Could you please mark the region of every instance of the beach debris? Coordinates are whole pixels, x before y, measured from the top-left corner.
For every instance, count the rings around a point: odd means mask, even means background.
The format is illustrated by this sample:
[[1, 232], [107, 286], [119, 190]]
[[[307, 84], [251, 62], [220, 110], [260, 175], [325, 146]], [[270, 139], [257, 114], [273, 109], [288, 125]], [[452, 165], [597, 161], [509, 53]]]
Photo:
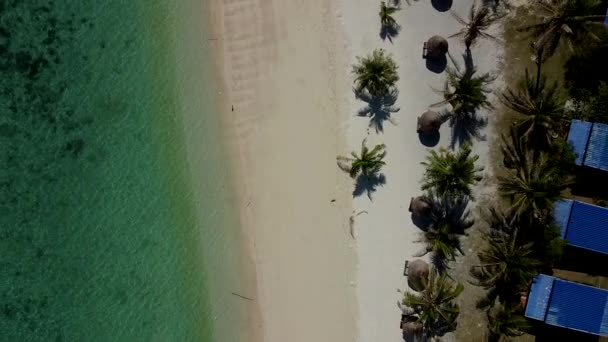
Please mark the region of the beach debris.
[[349, 218], [349, 222], [350, 234], [353, 239], [356, 239], [354, 232], [354, 228], [355, 218], [356, 217], [364, 213], [367, 214], [368, 212], [364, 210], [362, 211], [361, 211], [355, 215], [351, 215]]
[[231, 294], [246, 300], [253, 301], [253, 299], [239, 294], [234, 292], [231, 292]]
[[331, 203], [335, 203], [336, 201], [336, 199], [331, 199]]

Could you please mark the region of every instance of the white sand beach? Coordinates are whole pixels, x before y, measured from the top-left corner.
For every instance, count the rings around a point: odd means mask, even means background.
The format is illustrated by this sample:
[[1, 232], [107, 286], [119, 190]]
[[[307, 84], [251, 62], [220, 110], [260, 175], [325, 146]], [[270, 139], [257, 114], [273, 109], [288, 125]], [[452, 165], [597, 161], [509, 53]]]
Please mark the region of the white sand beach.
[[[239, 200], [246, 247], [254, 264], [257, 293], [254, 304], [246, 308], [257, 339], [271, 342], [402, 341], [399, 325], [400, 313], [396, 303], [402, 296], [395, 290], [407, 288], [403, 270], [404, 261], [421, 250], [420, 230], [413, 225], [408, 208], [411, 197], [421, 194], [419, 183], [423, 172], [422, 163], [430, 148], [422, 145], [416, 132], [416, 118], [442, 98], [431, 89], [441, 89], [446, 75], [428, 71], [421, 56], [423, 42], [435, 34], [446, 37], [460, 29], [458, 22], [448, 12], [438, 12], [428, 0], [402, 4], [402, 10], [395, 16], [403, 28], [392, 44], [379, 38], [379, 1], [359, 0], [326, 1], [216, 0], [212, 5], [211, 15], [218, 40], [217, 62], [224, 80], [224, 112], [227, 141], [232, 142], [235, 185], [240, 196]], [[369, 120], [355, 115], [366, 104], [354, 98], [350, 70], [357, 57], [369, 54], [374, 48], [383, 48], [392, 53], [399, 67], [396, 125], [386, 122], [383, 134], [368, 129]], [[336, 157], [359, 149], [362, 140], [367, 137], [370, 144], [386, 143], [388, 153], [384, 172], [387, 182], [374, 193], [372, 202], [364, 195], [352, 199], [353, 181], [336, 167]], [[473, 49], [473, 58], [480, 72], [496, 71], [500, 51], [494, 43], [481, 41]], [[461, 64], [464, 44], [450, 38], [450, 53]], [[452, 10], [464, 16], [468, 13], [472, 0], [454, 2]], [[475, 142], [474, 151], [481, 156], [480, 164], [486, 161], [487, 142]], [[449, 145], [450, 128], [444, 123], [438, 147]], [[353, 230], [349, 229], [349, 217], [356, 213]], [[248, 332], [243, 341], [255, 340]]]
[[[412, 1], [410, 6], [403, 0], [401, 10], [394, 16], [403, 28], [392, 44], [379, 38], [378, 2], [362, 0], [340, 0], [342, 24], [350, 39], [351, 64], [355, 62], [355, 56], [362, 56], [377, 48], [383, 48], [392, 54], [399, 66], [400, 81], [396, 84], [400, 94], [395, 105], [401, 109], [393, 115], [396, 125], [386, 122], [383, 133], [375, 133], [373, 128], [367, 136], [369, 120], [354, 116], [365, 104], [351, 96], [350, 111], [352, 116], [348, 133], [351, 148], [358, 148], [363, 138], [368, 136], [369, 145], [383, 143], [387, 145], [386, 166], [384, 170], [386, 184], [375, 192], [371, 201], [365, 196], [356, 198], [354, 204], [355, 212], [365, 211], [369, 214], [358, 216], [356, 223], [357, 249], [359, 262], [357, 284], [357, 294], [359, 306], [359, 342], [383, 341], [403, 341], [399, 328], [400, 312], [396, 304], [403, 296], [396, 289], [407, 290], [407, 279], [403, 275], [404, 261], [415, 259], [414, 255], [422, 250], [424, 244], [415, 242], [421, 238], [420, 229], [413, 224], [408, 209], [411, 198], [422, 194], [419, 183], [423, 174], [422, 163], [431, 149], [420, 142], [416, 129], [417, 117], [443, 98], [432, 89], [443, 89], [445, 72], [437, 74], [427, 69], [422, 53], [423, 43], [435, 34], [446, 38], [460, 30], [461, 26], [448, 11], [440, 12], [428, 1]], [[495, 43], [481, 40], [472, 49], [474, 62], [480, 73], [496, 71], [500, 50]], [[456, 39], [449, 39], [451, 56], [463, 67], [464, 44]], [[479, 164], [484, 165], [487, 158], [487, 141], [474, 141], [473, 151], [480, 156]], [[455, 1], [451, 9], [466, 18], [473, 0]], [[432, 148], [447, 147], [450, 143], [451, 133], [447, 123], [441, 127], [439, 144]], [[341, 91], [352, 93], [347, 83]], [[482, 135], [488, 135], [487, 129], [480, 131]]]
[[[346, 129], [351, 118], [346, 100], [351, 94], [338, 91], [348, 80], [337, 63], [345, 59], [338, 54], [345, 50], [345, 42], [337, 37], [333, 3], [322, 0], [296, 1], [243, 0], [239, 1], [216, 1], [212, 7], [212, 16], [222, 50], [217, 53], [223, 73], [225, 90], [224, 114], [228, 140], [234, 142], [235, 184], [239, 193], [245, 241], [254, 261], [257, 281], [256, 307], [250, 310], [251, 322], [263, 341], [355, 341], [357, 332], [355, 288], [351, 284], [355, 278], [355, 253], [348, 229], [348, 218], [352, 209], [350, 180], [336, 167], [335, 156], [347, 150]], [[246, 335], [242, 341], [252, 341], [252, 336]]]

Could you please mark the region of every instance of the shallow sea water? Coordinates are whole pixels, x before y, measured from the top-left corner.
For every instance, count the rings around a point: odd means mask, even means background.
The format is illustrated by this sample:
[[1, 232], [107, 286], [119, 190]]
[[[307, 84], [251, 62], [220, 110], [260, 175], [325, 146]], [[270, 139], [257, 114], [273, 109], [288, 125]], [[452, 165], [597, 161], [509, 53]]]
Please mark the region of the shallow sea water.
[[[217, 338], [214, 319], [224, 320], [241, 311], [235, 304], [218, 305], [210, 290], [239, 280], [230, 270], [236, 263], [229, 240], [237, 237], [238, 227], [231, 218], [217, 139], [217, 124], [205, 96], [185, 107], [177, 101], [184, 96], [178, 83], [175, 46], [176, 8], [163, 0], [49, 1], [27, 0], [0, 0], [0, 341], [237, 341], [236, 335]], [[199, 165], [209, 165], [193, 186], [184, 135], [201, 134], [209, 153]], [[201, 117], [188, 132], [180, 118], [183, 110], [196, 111], [191, 117]], [[228, 293], [219, 297], [231, 300]], [[205, 197], [195, 192], [206, 191]]]

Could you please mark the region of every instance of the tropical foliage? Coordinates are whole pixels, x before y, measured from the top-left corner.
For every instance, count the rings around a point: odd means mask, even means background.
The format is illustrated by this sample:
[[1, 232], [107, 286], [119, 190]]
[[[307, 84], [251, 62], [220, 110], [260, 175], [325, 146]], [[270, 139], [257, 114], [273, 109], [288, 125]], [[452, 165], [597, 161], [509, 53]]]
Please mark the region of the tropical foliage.
[[452, 152], [443, 148], [438, 151], [432, 150], [426, 161], [421, 163], [425, 167], [425, 171], [422, 182], [422, 190], [434, 189], [440, 195], [447, 194], [472, 196], [472, 191], [471, 187], [482, 179], [480, 173], [484, 168], [475, 164], [479, 157], [470, 153], [472, 153], [470, 144], [466, 144], [457, 152]]
[[371, 96], [383, 96], [389, 93], [399, 79], [397, 71], [398, 67], [393, 58], [382, 49], [375, 49], [372, 54], [362, 58], [358, 56], [358, 64], [355, 64], [352, 71], [355, 76], [355, 92], [359, 93], [364, 91], [368, 92]]
[[563, 197], [563, 192], [572, 182], [571, 178], [565, 177], [556, 169], [550, 165], [545, 155], [541, 155], [535, 160], [530, 155], [523, 159], [525, 162], [519, 165], [513, 170], [509, 170], [505, 176], [498, 176], [499, 190], [503, 196], [510, 200], [509, 213], [518, 218], [525, 215], [530, 215], [537, 219], [543, 219], [547, 217], [549, 210], [553, 208], [553, 203]]
[[370, 150], [366, 145], [366, 139], [364, 139], [362, 143], [361, 150], [358, 155], [355, 151], [351, 152], [351, 157], [338, 157], [338, 163], [344, 171], [348, 172], [351, 178], [355, 178], [361, 175], [369, 179], [377, 175], [385, 164], [384, 159], [386, 155], [385, 146], [384, 144], [375, 145], [373, 149]]
[[514, 221], [496, 210], [490, 209], [491, 217], [488, 221], [490, 227], [483, 236], [487, 243], [486, 247], [478, 253], [480, 264], [471, 268], [470, 272], [474, 280], [474, 284], [487, 290], [485, 297], [478, 302], [478, 307], [485, 308], [492, 306], [498, 298], [502, 303], [510, 303], [514, 301], [513, 297], [526, 288], [530, 280], [536, 273], [539, 263], [532, 256], [532, 243], [518, 244], [517, 236], [519, 227], [513, 227]]
[[468, 199], [466, 196], [460, 196], [447, 194], [441, 195], [430, 192], [425, 197], [431, 204], [431, 218], [430, 223], [424, 232], [422, 241], [425, 245], [424, 250], [417, 256], [420, 256], [431, 253], [431, 259], [436, 271], [443, 272], [448, 269], [449, 262], [454, 260], [458, 254], [464, 255], [461, 246], [460, 236], [464, 235], [466, 230], [474, 224], [474, 220], [470, 218], [470, 213], [467, 209]]
[[569, 48], [572, 50], [577, 37], [586, 34], [593, 36], [595, 35], [590, 29], [592, 25], [600, 25], [604, 19], [604, 15], [595, 15], [591, 14], [597, 9], [600, 3], [595, 0], [538, 0], [533, 3], [533, 10], [540, 22], [527, 26], [521, 28], [520, 30], [530, 31], [534, 37], [533, 47], [538, 58], [538, 62], [542, 63], [544, 56], [548, 57], [554, 54], [562, 41], [565, 41]]
[[450, 36], [451, 37], [457, 37], [462, 39], [468, 49], [475, 43], [478, 38], [484, 38], [493, 40], [497, 40], [496, 37], [486, 32], [498, 17], [492, 13], [488, 7], [484, 6], [478, 8], [474, 2], [470, 9], [468, 21], [464, 19], [454, 12], [451, 13], [454, 17], [463, 27], [460, 31]]
[[422, 323], [424, 332], [427, 338], [433, 338], [437, 336], [442, 336], [446, 333], [454, 330], [457, 324], [456, 320], [460, 312], [459, 306], [454, 301], [460, 294], [463, 290], [462, 284], [452, 282], [448, 279], [446, 274], [438, 274], [432, 271], [429, 276], [429, 282], [426, 289], [419, 293], [405, 293], [403, 301], [404, 305], [412, 308], [418, 317], [418, 321]]
[[503, 103], [509, 108], [522, 115], [523, 117], [516, 126], [522, 136], [528, 140], [535, 148], [546, 149], [551, 145], [551, 140], [554, 133], [564, 119], [564, 109], [565, 103], [559, 96], [557, 92], [557, 83], [547, 85], [546, 78], [541, 76], [538, 84], [530, 77], [528, 71], [526, 70], [524, 79], [519, 82], [517, 90], [509, 89], [503, 95]]
[[494, 78], [488, 73], [479, 76], [475, 76], [476, 70], [472, 65], [468, 65], [462, 72], [457, 69], [451, 68], [446, 68], [447, 77], [442, 92], [445, 100], [437, 104], [444, 104], [449, 103], [452, 107], [452, 114], [459, 116], [470, 114], [475, 112], [480, 108], [493, 108], [487, 96], [492, 91], [487, 87]]
[[488, 327], [489, 334], [488, 339], [489, 342], [500, 342], [507, 341], [511, 337], [515, 337], [523, 335], [524, 332], [530, 328], [530, 325], [520, 312], [518, 312], [519, 310], [501, 305], [498, 305], [487, 311]]

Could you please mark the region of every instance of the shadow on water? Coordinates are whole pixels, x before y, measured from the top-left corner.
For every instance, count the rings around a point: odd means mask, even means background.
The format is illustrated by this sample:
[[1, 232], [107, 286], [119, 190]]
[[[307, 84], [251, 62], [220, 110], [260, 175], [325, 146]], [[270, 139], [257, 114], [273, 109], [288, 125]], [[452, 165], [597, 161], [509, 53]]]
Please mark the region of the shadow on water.
[[371, 202], [372, 198], [372, 194], [376, 191], [378, 187], [386, 184], [386, 178], [383, 174], [379, 174], [371, 177], [366, 177], [362, 175], [358, 176], [356, 180], [355, 188], [353, 192], [353, 197], [358, 197], [365, 193], [366, 193]]
[[382, 40], [387, 40], [392, 43], [393, 42], [393, 38], [397, 37], [401, 29], [401, 26], [397, 24], [393, 24], [395, 25], [382, 25], [381, 28], [379, 35]]
[[447, 58], [444, 54], [443, 56], [436, 58], [431, 58], [427, 57], [426, 60], [426, 67], [428, 70], [438, 74], [441, 73], [446, 70], [447, 64]]
[[434, 8], [438, 11], [441, 12], [445, 12], [451, 9], [453, 2], [452, 0], [431, 0], [431, 3], [433, 7]]
[[394, 106], [398, 96], [398, 89], [393, 89], [388, 94], [381, 96], [373, 96], [365, 92], [359, 92], [355, 91], [356, 98], [367, 103], [366, 106], [358, 111], [357, 116], [370, 118], [369, 126], [374, 128], [377, 133], [384, 131], [384, 125], [385, 121], [388, 121], [394, 125], [396, 125], [396, 123], [390, 114], [398, 112], [400, 108]]

